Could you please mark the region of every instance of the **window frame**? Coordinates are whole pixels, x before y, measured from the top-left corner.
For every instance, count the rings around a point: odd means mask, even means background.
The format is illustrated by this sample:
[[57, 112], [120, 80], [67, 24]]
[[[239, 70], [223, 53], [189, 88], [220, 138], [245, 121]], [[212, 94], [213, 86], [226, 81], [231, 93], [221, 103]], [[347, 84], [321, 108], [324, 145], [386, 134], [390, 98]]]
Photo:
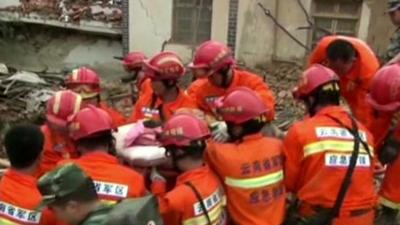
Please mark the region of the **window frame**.
[[[311, 17], [312, 17], [314, 22], [315, 22], [317, 18], [326, 19], [331, 20], [332, 26], [331, 30], [334, 34], [338, 34], [337, 25], [338, 27], [338, 21], [341, 20], [351, 20], [356, 21], [356, 27], [354, 31], [354, 35], [356, 38], [359, 32], [361, 16], [363, 4], [363, 0], [349, 0], [331, 1], [334, 6], [334, 12], [329, 13], [327, 12], [316, 12], [317, 4], [318, 4], [318, 0], [314, 0], [312, 1], [311, 12]], [[352, 14], [346, 14], [339, 12], [340, 6], [343, 2], [351, 2], [349, 1], [357, 2], [359, 5], [357, 12], [358, 13]], [[313, 37], [314, 39], [314, 32], [318, 32], [317, 31], [311, 30], [307, 33], [309, 33], [308, 38], [308, 46], [313, 47], [314, 47], [317, 42], [318, 44], [318, 40], [314, 42]]]
[[186, 7], [190, 7], [194, 6], [195, 10], [196, 13], [193, 13], [191, 19], [190, 23], [192, 27], [196, 27], [196, 25], [200, 25], [202, 21], [207, 21], [205, 20], [200, 20], [199, 22], [197, 18], [199, 14], [200, 19], [201, 18], [201, 14], [204, 9], [202, 8], [209, 8], [210, 12], [210, 16], [209, 21], [210, 25], [210, 29], [208, 33], [209, 37], [207, 38], [210, 39], [212, 34], [212, 21], [213, 1], [215, 0], [209, 0], [211, 4], [208, 6], [209, 5], [204, 5], [200, 8], [200, 4], [196, 4], [200, 1], [208, 1], [206, 0], [192, 0], [194, 4], [187, 4], [178, 2], [181, 0], [173, 0], [172, 21], [171, 38], [170, 42], [175, 44], [190, 45], [196, 45], [201, 43], [202, 41], [198, 41], [199, 37], [199, 33], [197, 31], [196, 33], [191, 35], [191, 40], [184, 41], [178, 39], [183, 39], [181, 38], [177, 38], [178, 31], [177, 27], [179, 23], [179, 18], [176, 13], [176, 10], [180, 8]]

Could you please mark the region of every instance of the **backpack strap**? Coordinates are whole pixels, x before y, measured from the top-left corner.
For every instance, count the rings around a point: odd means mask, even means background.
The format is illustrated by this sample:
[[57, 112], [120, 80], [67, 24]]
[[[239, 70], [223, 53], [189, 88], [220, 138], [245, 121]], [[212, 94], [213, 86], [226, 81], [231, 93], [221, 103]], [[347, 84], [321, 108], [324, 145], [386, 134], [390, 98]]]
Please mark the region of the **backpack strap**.
[[203, 200], [203, 199], [198, 191], [195, 187], [191, 182], [186, 182], [185, 185], [189, 187], [194, 193], [196, 197], [199, 202], [203, 212], [204, 212], [205, 215], [207, 219], [208, 225], [212, 225], [212, 224], [208, 211], [205, 206]]
[[[360, 149], [360, 142], [364, 142], [359, 136], [359, 131], [357, 123], [353, 117], [349, 115], [352, 123], [352, 127], [350, 128], [346, 126], [343, 122], [336, 118], [331, 116], [327, 116], [348, 130], [354, 137], [354, 148], [351, 156], [349, 165], [342, 183], [339, 190], [336, 200], [328, 218], [327, 224], [332, 224], [333, 219], [338, 217], [340, 212], [341, 206], [342, 206], [347, 192], [350, 186], [353, 174], [356, 166], [359, 153]], [[369, 153], [368, 145], [366, 143], [366, 149]]]

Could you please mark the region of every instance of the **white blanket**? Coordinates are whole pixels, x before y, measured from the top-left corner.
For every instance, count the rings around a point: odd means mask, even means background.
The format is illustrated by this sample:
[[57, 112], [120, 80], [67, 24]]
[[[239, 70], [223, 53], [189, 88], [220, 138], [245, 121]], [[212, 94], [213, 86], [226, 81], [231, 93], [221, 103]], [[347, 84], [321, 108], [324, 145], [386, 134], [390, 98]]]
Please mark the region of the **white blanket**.
[[130, 129], [135, 124], [130, 124], [119, 127], [117, 132], [114, 132], [113, 136], [116, 140], [116, 146], [117, 154], [132, 165], [136, 166], [145, 167], [157, 166], [166, 162], [165, 152], [165, 148], [157, 146], [134, 146], [126, 148], [124, 146], [124, 141]]

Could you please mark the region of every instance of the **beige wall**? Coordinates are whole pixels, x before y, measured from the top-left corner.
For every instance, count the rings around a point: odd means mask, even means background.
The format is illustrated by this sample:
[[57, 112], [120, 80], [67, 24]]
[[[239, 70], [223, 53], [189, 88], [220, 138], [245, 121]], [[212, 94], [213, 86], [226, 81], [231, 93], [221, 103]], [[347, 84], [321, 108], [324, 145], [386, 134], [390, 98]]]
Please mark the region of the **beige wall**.
[[[239, 0], [238, 20], [236, 42], [236, 56], [238, 60], [250, 66], [262, 66], [274, 59], [291, 61], [305, 61], [306, 51], [291, 39], [284, 32], [277, 28], [270, 18], [266, 17], [263, 12], [258, 6], [256, 0]], [[159, 51], [163, 42], [170, 39], [172, 26], [172, 0], [131, 0], [130, 28], [130, 50], [140, 50], [151, 56]], [[379, 1], [365, 0], [362, 7], [361, 18], [357, 35], [363, 40], [367, 40], [378, 53], [388, 43], [381, 39], [387, 39], [392, 28], [388, 21], [383, 9], [386, 5]], [[283, 26], [304, 44], [309, 44], [310, 30], [299, 30], [298, 27], [307, 26], [306, 18], [296, 0], [258, 0], [267, 7]], [[211, 39], [227, 42], [229, 6], [229, 0], [214, 0]], [[187, 63], [191, 59], [195, 46], [172, 43], [166, 45], [166, 49], [178, 52]], [[311, 12], [312, 0], [302, 0], [306, 9]]]
[[[238, 60], [244, 62], [250, 66], [262, 65], [270, 60], [273, 53], [274, 29], [273, 23], [269, 19], [265, 17], [262, 10], [257, 5], [256, 1], [250, 0], [245, 1], [241, 0], [239, 4], [237, 31], [236, 44], [236, 55]], [[275, 9], [275, 0], [261, 0], [260, 2], [264, 4], [268, 9]]]
[[[305, 15], [296, 1], [292, 0], [279, 0], [278, 10], [278, 19], [281, 24], [292, 34], [300, 41], [304, 44], [308, 45], [309, 30], [305, 29], [298, 29], [299, 27], [303, 27], [308, 26]], [[281, 29], [277, 29], [277, 40], [274, 58], [278, 60], [283, 60], [294, 61], [299, 59], [303, 59], [306, 53], [306, 50], [300, 46], [287, 35]], [[306, 10], [311, 11], [311, 0], [301, 0]]]
[[383, 4], [379, 1], [370, 0], [368, 4], [371, 9], [371, 23], [369, 24], [368, 35], [367, 41], [372, 47], [375, 52], [379, 55], [383, 55], [389, 43], [389, 41], [396, 28], [391, 22], [386, 10], [387, 5]]
[[[172, 13], [173, 9], [172, 0], [130, 0], [130, 46], [130, 51], [136, 50], [143, 51], [150, 56], [155, 54], [160, 51], [163, 42], [170, 40], [172, 31]], [[217, 40], [226, 42], [227, 33], [228, 13], [229, 0], [218, 0], [213, 1], [212, 28], [211, 38]], [[192, 58], [192, 54], [196, 46], [185, 45], [174, 43], [168, 43], [165, 50], [175, 51], [182, 57], [185, 62], [189, 62]]]

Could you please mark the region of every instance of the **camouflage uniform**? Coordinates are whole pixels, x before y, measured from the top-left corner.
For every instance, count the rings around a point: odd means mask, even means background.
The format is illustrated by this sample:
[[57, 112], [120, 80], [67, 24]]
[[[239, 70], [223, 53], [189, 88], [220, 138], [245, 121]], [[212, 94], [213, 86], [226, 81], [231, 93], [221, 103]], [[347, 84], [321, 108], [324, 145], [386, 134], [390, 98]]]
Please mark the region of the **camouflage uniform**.
[[[81, 187], [86, 183], [89, 183], [84, 187], [92, 188], [95, 193], [95, 187], [93, 182], [91, 178], [86, 175], [79, 167], [74, 164], [70, 163], [56, 169], [46, 174], [39, 179], [38, 183], [38, 187], [43, 197], [42, 203], [40, 204], [39, 209], [50, 204], [56, 203], [57, 199], [66, 197], [69, 195], [78, 191], [86, 191], [88, 194], [90, 190]], [[80, 225], [99, 225], [106, 224], [106, 220], [108, 215], [112, 208], [111, 206], [101, 204], [87, 216], [85, 219], [83, 219]]]
[[[387, 62], [394, 58], [396, 55], [400, 53], [400, 26], [393, 35], [391, 39], [390, 43], [386, 51], [385, 57], [384, 58], [385, 62]], [[400, 0], [389, 0], [388, 3], [388, 12], [393, 12], [399, 9], [400, 7]]]

